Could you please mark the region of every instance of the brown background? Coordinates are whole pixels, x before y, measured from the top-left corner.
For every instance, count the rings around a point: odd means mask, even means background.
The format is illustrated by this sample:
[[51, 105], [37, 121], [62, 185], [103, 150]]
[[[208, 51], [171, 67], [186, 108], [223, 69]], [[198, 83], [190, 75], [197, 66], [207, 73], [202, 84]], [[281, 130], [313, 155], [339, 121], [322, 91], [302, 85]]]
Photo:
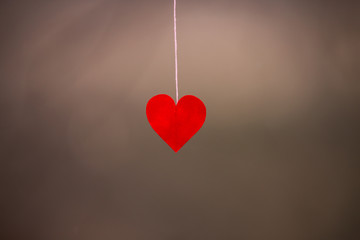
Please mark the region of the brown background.
[[5, 240], [70, 240], [74, 239], [95, 240], [229, 240], [233, 239], [260, 240], [344, 240], [359, 239], [360, 165], [359, 136], [360, 106], [360, 4], [348, 1], [214, 1], [178, 0], [178, 22], [180, 95], [192, 94], [202, 99], [207, 107], [207, 119], [203, 128], [176, 155], [153, 131], [146, 120], [145, 107], [148, 99], [160, 92], [175, 96], [172, 18], [172, 1], [104, 1], [98, 0], [76, 1], [53, 0], [49, 1], [0, 1], [0, 167], [1, 187], [0, 238]]

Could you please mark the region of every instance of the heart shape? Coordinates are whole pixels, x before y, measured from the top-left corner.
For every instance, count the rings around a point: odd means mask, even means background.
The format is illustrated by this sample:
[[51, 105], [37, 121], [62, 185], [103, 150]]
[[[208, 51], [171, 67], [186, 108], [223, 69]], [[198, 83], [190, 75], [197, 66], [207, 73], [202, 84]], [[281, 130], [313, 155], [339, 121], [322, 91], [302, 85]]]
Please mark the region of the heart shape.
[[206, 108], [203, 102], [198, 98], [191, 95], [187, 95], [183, 97], [175, 104], [174, 100], [169, 96], [165, 94], [161, 94], [153, 97], [148, 101], [146, 108], [146, 112], [148, 120], [151, 126], [158, 135], [176, 152], [202, 127], [206, 117]]

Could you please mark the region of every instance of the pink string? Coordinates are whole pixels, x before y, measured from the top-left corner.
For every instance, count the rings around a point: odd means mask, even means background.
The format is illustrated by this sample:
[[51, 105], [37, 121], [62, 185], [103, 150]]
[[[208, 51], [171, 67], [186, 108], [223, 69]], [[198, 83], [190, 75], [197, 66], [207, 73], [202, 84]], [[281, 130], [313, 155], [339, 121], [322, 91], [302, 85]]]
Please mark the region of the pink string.
[[178, 55], [177, 38], [177, 34], [176, 13], [176, 0], [174, 0], [174, 35], [175, 53], [175, 73], [176, 91], [176, 105], [178, 102]]

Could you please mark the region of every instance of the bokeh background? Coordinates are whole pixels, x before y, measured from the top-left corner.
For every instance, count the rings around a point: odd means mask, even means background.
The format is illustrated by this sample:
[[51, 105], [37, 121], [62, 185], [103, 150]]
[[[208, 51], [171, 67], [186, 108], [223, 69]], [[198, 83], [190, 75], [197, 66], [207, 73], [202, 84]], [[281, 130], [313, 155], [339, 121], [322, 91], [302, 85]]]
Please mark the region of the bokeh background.
[[35, 1], [0, 1], [0, 186], [0, 238], [5, 240], [113, 240], [238, 240], [344, 240], [359, 239], [360, 162], [360, 6], [359, 1], [312, 1], [294, 0], [284, 1], [178, 0], [179, 81], [180, 95], [192, 94], [203, 100], [207, 107], [207, 119], [202, 129], [176, 154], [158, 137], [148, 124], [145, 113], [146, 102], [154, 95], [162, 93], [175, 97], [172, 0], [145, 1], [65, 0]]

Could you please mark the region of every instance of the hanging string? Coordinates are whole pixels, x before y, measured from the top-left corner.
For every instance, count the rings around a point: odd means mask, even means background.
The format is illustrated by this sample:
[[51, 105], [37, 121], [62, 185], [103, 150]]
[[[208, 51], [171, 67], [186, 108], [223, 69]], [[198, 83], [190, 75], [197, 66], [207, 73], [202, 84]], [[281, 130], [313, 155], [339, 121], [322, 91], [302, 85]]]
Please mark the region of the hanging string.
[[174, 36], [175, 54], [175, 73], [176, 91], [176, 105], [178, 101], [178, 57], [177, 40], [177, 34], [176, 13], [176, 0], [174, 0]]

